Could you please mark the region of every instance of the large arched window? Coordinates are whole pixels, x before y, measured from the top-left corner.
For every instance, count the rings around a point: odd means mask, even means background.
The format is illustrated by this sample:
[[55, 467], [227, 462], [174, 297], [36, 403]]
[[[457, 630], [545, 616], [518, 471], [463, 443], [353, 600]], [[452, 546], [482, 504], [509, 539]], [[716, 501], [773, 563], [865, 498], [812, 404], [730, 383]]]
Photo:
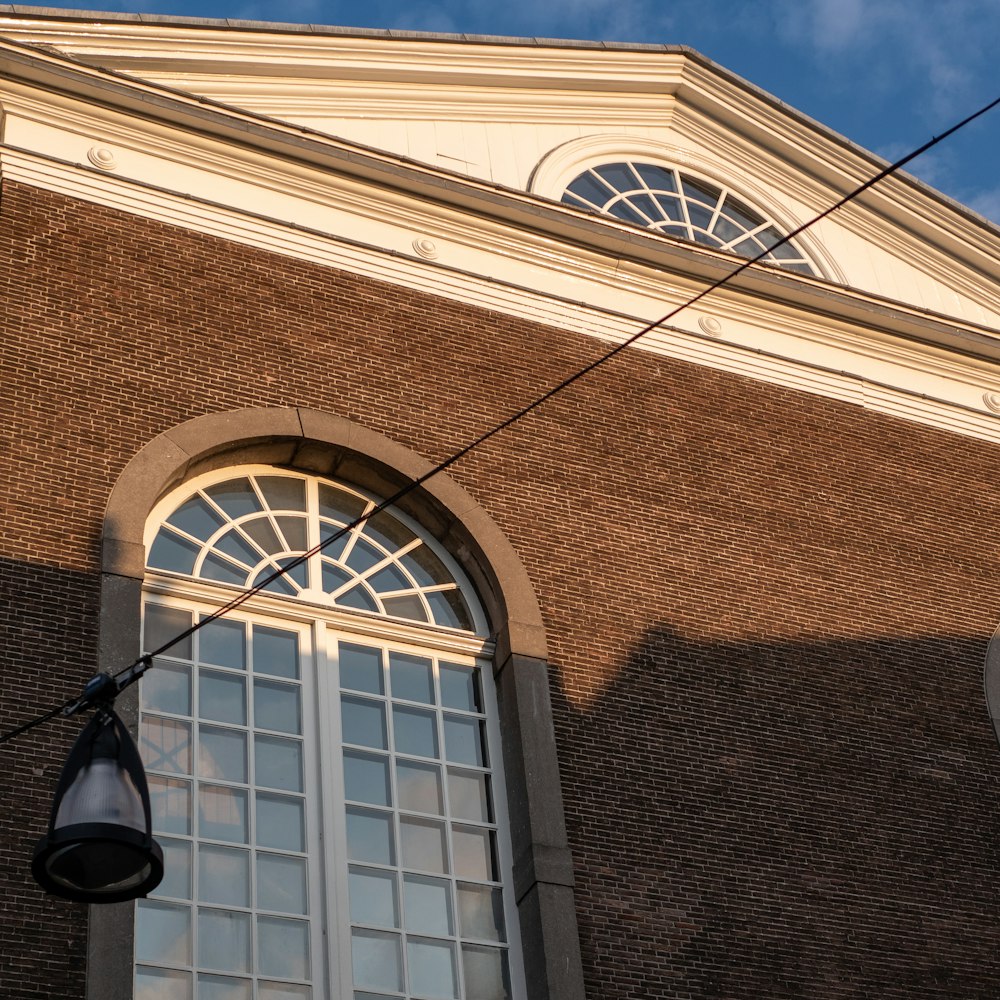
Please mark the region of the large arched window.
[[748, 205], [728, 189], [674, 167], [637, 160], [623, 160], [594, 166], [578, 174], [561, 195], [564, 203], [609, 215], [628, 223], [747, 257], [764, 254], [763, 261], [785, 269], [811, 275], [818, 273], [814, 265], [793, 242], [776, 245], [785, 235], [770, 217]]
[[[471, 585], [447, 552], [402, 513], [385, 511], [357, 528], [225, 618], [209, 624], [159, 658], [140, 686], [140, 742], [152, 792], [156, 833], [166, 856], [167, 877], [151, 898], [136, 905], [135, 1000], [387, 1000], [394, 997], [499, 1000], [524, 994], [496, 710], [485, 616]], [[282, 564], [374, 507], [374, 498], [339, 482], [257, 465], [203, 475], [170, 494], [154, 508], [148, 527], [143, 647], [152, 650]]]

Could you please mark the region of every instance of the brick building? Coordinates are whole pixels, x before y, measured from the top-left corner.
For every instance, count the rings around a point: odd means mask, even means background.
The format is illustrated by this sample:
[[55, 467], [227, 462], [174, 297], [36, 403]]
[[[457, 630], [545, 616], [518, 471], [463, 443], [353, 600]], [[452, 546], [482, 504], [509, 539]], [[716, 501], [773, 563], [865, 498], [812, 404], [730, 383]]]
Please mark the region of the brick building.
[[1000, 763], [980, 677], [1000, 606], [996, 555], [1000, 426], [1000, 232], [910, 177], [895, 176], [783, 247], [774, 243], [879, 169], [879, 161], [688, 49], [470, 38], [0, 7], [0, 285], [4, 298], [0, 698], [5, 730], [74, 694], [97, 667], [117, 670], [361, 514], [757, 251], [774, 253], [337, 542], [287, 579], [167, 653], [119, 706], [140, 734], [168, 876], [148, 901], [90, 908], [43, 896], [27, 872], [77, 720], [54, 722], [4, 746], [0, 996], [114, 1000], [383, 1000], [387, 998], [975, 998], [995, 995]]

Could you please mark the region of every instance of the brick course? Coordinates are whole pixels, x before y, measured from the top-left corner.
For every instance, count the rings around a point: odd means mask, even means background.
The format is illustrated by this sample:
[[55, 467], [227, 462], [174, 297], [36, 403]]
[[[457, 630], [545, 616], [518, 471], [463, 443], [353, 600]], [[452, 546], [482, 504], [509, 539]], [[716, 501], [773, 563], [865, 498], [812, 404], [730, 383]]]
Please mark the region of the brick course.
[[[832, 401], [632, 350], [450, 470], [509, 536], [532, 577], [548, 628], [552, 689], [589, 997], [596, 998], [968, 998], [992, 996], [1000, 969], [995, 943], [1000, 761], [981, 695], [982, 658], [1000, 611], [995, 539], [1000, 512], [993, 446]], [[0, 198], [0, 292], [4, 300], [1, 493], [3, 510], [0, 693], [4, 729], [73, 693], [94, 664], [100, 524], [110, 490], [128, 460], [154, 436], [198, 414], [250, 406], [306, 406], [345, 416], [438, 461], [603, 350], [600, 343], [525, 321], [266, 253], [8, 182]], [[55, 723], [5, 747], [3, 853], [0, 857], [0, 997], [82, 997], [86, 928], [83, 908], [44, 899], [26, 870], [75, 724]]]

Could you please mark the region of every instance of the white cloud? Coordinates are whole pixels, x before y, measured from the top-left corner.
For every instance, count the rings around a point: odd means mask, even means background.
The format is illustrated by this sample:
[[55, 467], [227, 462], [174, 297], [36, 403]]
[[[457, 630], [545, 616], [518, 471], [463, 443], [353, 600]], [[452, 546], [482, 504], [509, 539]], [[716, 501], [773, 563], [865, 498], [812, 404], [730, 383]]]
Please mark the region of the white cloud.
[[889, 93], [897, 87], [936, 116], [946, 117], [962, 110], [975, 95], [971, 92], [978, 74], [992, 71], [995, 64], [995, 40], [1000, 34], [1000, 5], [994, 0], [939, 0], [933, 3], [916, 0], [813, 0], [786, 8], [775, 19], [776, 29], [788, 42], [809, 48], [825, 72]]

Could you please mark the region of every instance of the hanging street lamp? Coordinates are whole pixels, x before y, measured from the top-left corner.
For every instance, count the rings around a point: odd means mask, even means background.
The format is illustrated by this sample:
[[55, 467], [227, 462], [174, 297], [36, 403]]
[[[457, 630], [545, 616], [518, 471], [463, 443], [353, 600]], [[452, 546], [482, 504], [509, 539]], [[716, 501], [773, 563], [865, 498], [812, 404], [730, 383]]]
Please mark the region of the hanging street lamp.
[[73, 900], [94, 903], [113, 903], [147, 896], [163, 879], [163, 852], [152, 836], [151, 807], [145, 773], [137, 747], [112, 705], [123, 684], [106, 674], [99, 674], [87, 684], [82, 698], [65, 714], [71, 714], [89, 707], [96, 711], [77, 739], [62, 770], [52, 808], [48, 832], [37, 844], [32, 864], [32, 875], [47, 893]]

